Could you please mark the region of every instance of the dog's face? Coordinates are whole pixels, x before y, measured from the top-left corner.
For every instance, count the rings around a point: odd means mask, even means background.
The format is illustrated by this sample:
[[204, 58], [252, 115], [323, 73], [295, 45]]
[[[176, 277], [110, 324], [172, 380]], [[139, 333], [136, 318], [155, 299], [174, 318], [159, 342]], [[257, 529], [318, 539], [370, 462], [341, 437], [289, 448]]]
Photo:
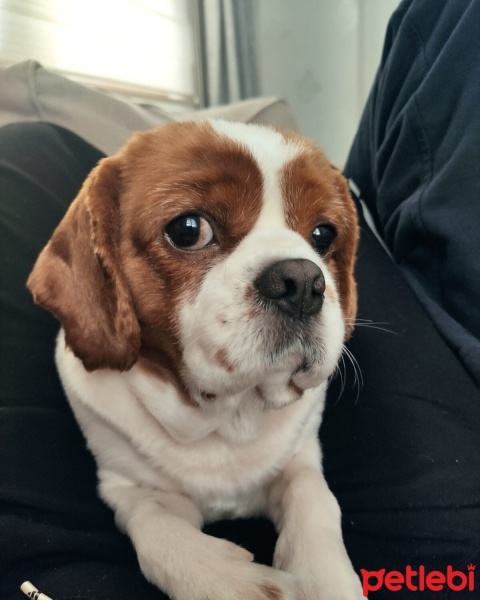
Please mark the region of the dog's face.
[[344, 340], [351, 332], [356, 310], [356, 291], [353, 274], [357, 240], [356, 212], [344, 180], [315, 145], [300, 136], [256, 126], [216, 121], [174, 124], [136, 135], [117, 156], [105, 159], [94, 170], [38, 260], [28, 283], [37, 301], [58, 317], [65, 330], [67, 344], [89, 370], [108, 368], [126, 370], [136, 363], [177, 384], [185, 393], [185, 401], [208, 407], [251, 388], [268, 407], [280, 407], [299, 398], [305, 389], [321, 384], [334, 370]]

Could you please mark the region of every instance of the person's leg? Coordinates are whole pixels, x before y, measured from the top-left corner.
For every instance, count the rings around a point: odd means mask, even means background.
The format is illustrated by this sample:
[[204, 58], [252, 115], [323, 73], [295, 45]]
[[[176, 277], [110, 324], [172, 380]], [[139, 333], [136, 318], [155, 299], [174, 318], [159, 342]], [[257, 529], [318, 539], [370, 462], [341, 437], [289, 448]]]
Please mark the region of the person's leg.
[[[345, 358], [346, 372], [336, 378], [329, 389], [329, 399], [321, 429], [326, 477], [343, 509], [346, 546], [357, 570], [395, 569], [404, 572], [407, 565], [444, 571], [449, 564], [465, 572], [468, 563], [480, 564], [480, 391], [438, 332], [418, 302], [401, 274], [363, 221], [357, 269], [359, 292], [359, 323], [348, 345], [362, 374], [363, 386], [355, 385], [355, 374], [349, 359]], [[373, 598], [389, 598], [391, 593], [384, 587]], [[424, 592], [422, 598], [446, 597], [432, 592]], [[408, 597], [409, 591], [395, 593], [398, 598]], [[342, 377], [346, 387], [342, 391]]]
[[[357, 269], [360, 301], [359, 319], [374, 322], [374, 327], [358, 326], [348, 346], [360, 364], [365, 384], [360, 393], [349, 389], [336, 401], [340, 386], [338, 379], [332, 387], [322, 431], [325, 449], [325, 466], [329, 480], [344, 510], [346, 542], [357, 568], [405, 570], [407, 565], [444, 571], [448, 565], [465, 572], [470, 561], [478, 568], [480, 541], [480, 244], [476, 229], [480, 220], [480, 120], [479, 3], [473, 1], [405, 0], [390, 22], [380, 68], [346, 166], [346, 174], [356, 182], [400, 270], [390, 261], [364, 223]], [[460, 592], [424, 592], [422, 597], [461, 597]], [[395, 597], [416, 597], [405, 590]], [[389, 597], [386, 588], [373, 597]], [[476, 573], [477, 594], [480, 584]]]
[[54, 365], [54, 340], [60, 325], [47, 312], [34, 305], [26, 286], [26, 280], [37, 256], [78, 191], [88, 173], [102, 156], [100, 152], [66, 130], [47, 124], [17, 124], [0, 128], [0, 443], [1, 449], [0, 472], [0, 597], [4, 600], [20, 599], [19, 585], [25, 580], [31, 580], [39, 589], [56, 599], [161, 598], [166, 597], [148, 584], [140, 572], [131, 544], [115, 527], [112, 514], [96, 495], [95, 465], [66, 402]]

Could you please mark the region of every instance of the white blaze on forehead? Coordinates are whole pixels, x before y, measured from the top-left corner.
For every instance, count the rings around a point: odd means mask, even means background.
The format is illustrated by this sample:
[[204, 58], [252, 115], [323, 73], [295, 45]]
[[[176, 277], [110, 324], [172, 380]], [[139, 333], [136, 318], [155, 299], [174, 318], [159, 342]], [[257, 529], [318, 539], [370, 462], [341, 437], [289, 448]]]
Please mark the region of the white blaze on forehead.
[[278, 132], [270, 128], [258, 125], [232, 122], [224, 120], [208, 119], [209, 123], [216, 132], [227, 137], [241, 146], [245, 147], [256, 161], [263, 176], [264, 187], [263, 192], [263, 206], [255, 227], [286, 227], [284, 208], [284, 202], [281, 188], [280, 173], [283, 166], [290, 161], [301, 151], [301, 147], [288, 141]]

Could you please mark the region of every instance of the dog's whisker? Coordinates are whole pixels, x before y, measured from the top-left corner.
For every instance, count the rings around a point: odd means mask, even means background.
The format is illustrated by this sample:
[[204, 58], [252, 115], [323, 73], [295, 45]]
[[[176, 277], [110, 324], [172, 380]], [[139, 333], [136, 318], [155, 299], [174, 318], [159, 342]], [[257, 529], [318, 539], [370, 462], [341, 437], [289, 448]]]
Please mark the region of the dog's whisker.
[[345, 362], [344, 358], [342, 354], [337, 365], [336, 364], [335, 370], [332, 376], [332, 380], [337, 374], [340, 379], [340, 389], [333, 403], [333, 407], [337, 405], [343, 395], [345, 389], [346, 381], [346, 369]]
[[357, 395], [355, 400], [355, 404], [359, 399], [360, 391], [363, 387], [364, 383], [363, 375], [359, 364], [357, 360], [353, 354], [346, 345], [343, 345], [343, 352], [342, 356], [345, 355], [348, 359], [352, 365], [354, 372], [355, 379], [354, 380], [354, 387], [357, 387]]
[[379, 327], [382, 325], [389, 325], [389, 323], [380, 321], [376, 322], [368, 319], [362, 319], [358, 318], [356, 319], [345, 319], [345, 323], [348, 325], [352, 325], [356, 328], [361, 328], [359, 327], [366, 328], [375, 329], [396, 335], [399, 333], [385, 327]]
[[356, 322], [355, 327], [370, 329], [373, 329], [381, 331], [395, 335], [398, 335], [398, 332], [396, 332], [390, 329], [383, 327], [378, 326], [377, 324], [371, 323], [357, 323]]
[[322, 259], [325, 260], [329, 258], [333, 251], [334, 250], [329, 250], [329, 251], [322, 255]]

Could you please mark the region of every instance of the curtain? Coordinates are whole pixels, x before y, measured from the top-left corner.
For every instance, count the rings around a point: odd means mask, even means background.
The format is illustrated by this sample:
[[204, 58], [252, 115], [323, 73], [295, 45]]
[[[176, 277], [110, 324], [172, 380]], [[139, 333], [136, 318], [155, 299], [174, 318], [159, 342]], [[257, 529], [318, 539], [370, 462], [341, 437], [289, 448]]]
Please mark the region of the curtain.
[[202, 58], [202, 82], [205, 107], [223, 104], [259, 95], [259, 84], [258, 69], [255, 45], [255, 0], [199, 0], [200, 47]]

